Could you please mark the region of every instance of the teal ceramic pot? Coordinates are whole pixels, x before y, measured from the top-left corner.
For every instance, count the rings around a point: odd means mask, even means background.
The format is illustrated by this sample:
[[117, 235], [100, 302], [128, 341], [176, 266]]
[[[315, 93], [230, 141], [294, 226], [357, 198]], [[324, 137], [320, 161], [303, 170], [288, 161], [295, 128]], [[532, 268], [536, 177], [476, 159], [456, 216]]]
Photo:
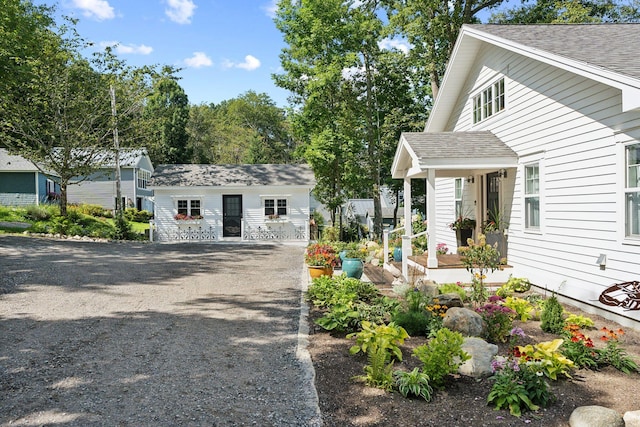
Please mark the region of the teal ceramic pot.
[[342, 270], [346, 275], [348, 277], [353, 278], [360, 279], [363, 273], [364, 266], [362, 260], [358, 258], [345, 258], [342, 262]]
[[341, 261], [345, 261], [344, 260], [346, 257], [346, 255], [348, 251], [347, 250], [343, 250], [338, 253], [340, 254], [338, 254]]
[[402, 248], [400, 247], [395, 247], [393, 250], [393, 258], [395, 262], [401, 262], [402, 260]]

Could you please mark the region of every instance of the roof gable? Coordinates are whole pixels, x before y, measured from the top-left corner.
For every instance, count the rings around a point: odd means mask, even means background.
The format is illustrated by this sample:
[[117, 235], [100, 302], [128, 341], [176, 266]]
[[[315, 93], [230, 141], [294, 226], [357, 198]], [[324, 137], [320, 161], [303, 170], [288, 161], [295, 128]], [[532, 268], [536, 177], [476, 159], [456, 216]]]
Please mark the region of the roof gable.
[[194, 187], [245, 186], [298, 186], [313, 187], [315, 183], [315, 178], [310, 166], [301, 164], [255, 164], [233, 165], [195, 164], [182, 164], [172, 165], [157, 165], [149, 183], [149, 187], [180, 187], [185, 186]]
[[425, 129], [427, 131], [443, 131], [450, 115], [455, 107], [459, 94], [480, 51], [484, 45], [511, 51], [533, 59], [622, 90], [623, 112], [640, 108], [640, 58], [636, 53], [640, 40], [640, 24], [586, 24], [504, 25], [487, 24], [483, 25], [463, 25], [448, 65], [441, 87]]

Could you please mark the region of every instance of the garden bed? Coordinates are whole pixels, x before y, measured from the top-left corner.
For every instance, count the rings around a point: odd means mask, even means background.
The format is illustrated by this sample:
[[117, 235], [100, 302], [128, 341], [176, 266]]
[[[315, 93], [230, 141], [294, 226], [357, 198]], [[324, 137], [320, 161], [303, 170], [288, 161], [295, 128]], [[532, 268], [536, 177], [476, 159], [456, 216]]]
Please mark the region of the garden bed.
[[[354, 343], [354, 339], [347, 339], [344, 333], [328, 333], [313, 322], [323, 314], [312, 306], [310, 314], [310, 338], [309, 349], [316, 374], [316, 387], [323, 419], [325, 426], [516, 426], [524, 424], [536, 426], [567, 426], [572, 411], [579, 406], [598, 405], [614, 409], [622, 415], [626, 412], [640, 410], [637, 395], [640, 374], [627, 375], [610, 366], [606, 366], [597, 371], [581, 369], [571, 371], [571, 377], [551, 382], [551, 390], [556, 399], [554, 403], [535, 412], [524, 412], [520, 418], [510, 415], [508, 410], [497, 410], [486, 403], [493, 381], [489, 379], [477, 380], [473, 378], [459, 375], [449, 377], [444, 389], [435, 391], [430, 403], [418, 398], [406, 398], [396, 392], [388, 392], [368, 386], [353, 378], [362, 374], [368, 358], [363, 354], [351, 355], [348, 350]], [[559, 336], [543, 332], [538, 321], [521, 322], [516, 320], [513, 325], [522, 328], [526, 336], [520, 344], [536, 343], [553, 340]], [[429, 340], [424, 337], [411, 337], [402, 345], [403, 361], [395, 364], [394, 369], [410, 370], [420, 366], [420, 361], [412, 355], [413, 349]], [[595, 342], [597, 348], [605, 345], [597, 339], [603, 334], [599, 329], [603, 327], [618, 330], [617, 324], [595, 315], [588, 315], [570, 306], [563, 306], [568, 312], [589, 316], [595, 323], [595, 328], [585, 331]], [[625, 334], [620, 337], [620, 344], [636, 362], [640, 361], [640, 331], [625, 328]], [[499, 355], [506, 355], [509, 349], [507, 344], [500, 344]]]

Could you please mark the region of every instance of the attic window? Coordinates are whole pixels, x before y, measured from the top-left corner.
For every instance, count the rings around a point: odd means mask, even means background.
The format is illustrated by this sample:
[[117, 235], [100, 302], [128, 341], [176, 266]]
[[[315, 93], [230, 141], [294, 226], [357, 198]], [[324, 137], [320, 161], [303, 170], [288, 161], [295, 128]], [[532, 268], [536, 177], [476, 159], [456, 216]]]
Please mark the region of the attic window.
[[472, 98], [473, 114], [472, 118], [474, 124], [478, 123], [505, 109], [505, 92], [504, 77], [494, 83], [484, 88], [476, 95]]

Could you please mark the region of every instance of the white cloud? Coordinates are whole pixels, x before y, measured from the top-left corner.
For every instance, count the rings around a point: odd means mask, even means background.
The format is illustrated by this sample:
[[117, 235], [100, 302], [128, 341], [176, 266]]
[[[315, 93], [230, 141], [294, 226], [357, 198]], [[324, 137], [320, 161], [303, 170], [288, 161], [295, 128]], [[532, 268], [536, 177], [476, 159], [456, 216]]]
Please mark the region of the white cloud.
[[271, 18], [275, 18], [276, 16], [276, 12], [278, 8], [277, 5], [277, 0], [272, 0], [267, 4], [261, 7], [266, 12], [267, 16]]
[[114, 10], [107, 0], [73, 0], [73, 5], [83, 11], [83, 15], [90, 18], [94, 18], [98, 20], [113, 19], [115, 16]]
[[405, 54], [409, 53], [411, 48], [410, 44], [405, 41], [397, 39], [392, 39], [386, 38], [379, 43], [379, 47], [382, 49], [397, 49]]
[[203, 52], [194, 52], [193, 56], [184, 60], [185, 63], [188, 67], [197, 68], [212, 66], [213, 64], [212, 60]]
[[109, 46], [113, 47], [114, 51], [119, 54], [135, 54], [148, 55], [153, 52], [153, 48], [149, 46], [143, 44], [139, 45], [129, 44], [130, 45], [121, 44], [116, 41], [104, 41], [99, 43], [102, 48]]
[[193, 2], [192, 0], [166, 0], [168, 7], [165, 11], [166, 15], [173, 21], [180, 24], [187, 24], [191, 23], [191, 19], [197, 6]]
[[228, 60], [224, 60], [223, 66], [227, 68], [237, 68], [244, 69], [248, 71], [254, 70], [260, 67], [262, 63], [258, 59], [251, 55], [246, 55], [244, 62], [240, 63], [235, 63]]

